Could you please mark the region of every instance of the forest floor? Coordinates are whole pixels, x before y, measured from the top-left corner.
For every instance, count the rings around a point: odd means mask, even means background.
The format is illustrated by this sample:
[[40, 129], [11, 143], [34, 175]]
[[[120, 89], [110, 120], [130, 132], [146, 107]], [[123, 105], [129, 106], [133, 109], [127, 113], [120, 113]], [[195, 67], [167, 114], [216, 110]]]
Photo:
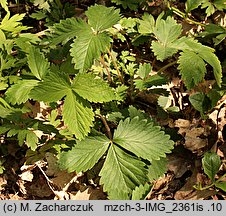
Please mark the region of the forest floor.
[[[204, 120], [200, 117], [199, 112], [190, 106], [186, 106], [186, 102], [188, 95], [180, 86], [181, 81], [177, 76], [173, 77], [175, 73], [175, 67], [169, 67], [166, 72], [172, 76], [172, 83], [165, 88], [170, 88], [173, 103], [178, 104], [181, 108], [186, 107], [178, 117], [168, 115], [162, 119], [155, 115], [157, 114], [156, 108], [153, 104], [153, 96], [146, 94], [141, 94], [136, 102], [139, 107], [158, 120], [159, 124], [170, 131], [176, 130], [175, 139], [176, 140], [175, 147], [172, 153], [167, 156], [168, 162], [166, 174], [154, 182], [153, 186], [146, 199], [151, 200], [205, 200], [209, 199], [218, 200], [226, 200], [226, 193], [214, 187], [204, 190], [197, 190], [193, 186], [200, 184], [204, 187], [210, 184], [210, 180], [204, 173], [201, 161], [204, 152], [211, 150], [215, 152], [220, 156], [222, 164], [216, 178], [226, 173], [226, 125], [226, 96], [224, 96], [218, 101], [217, 106], [208, 113], [208, 120]], [[27, 147], [19, 147], [13, 140], [4, 143], [4, 147], [9, 153], [4, 164], [5, 168], [4, 173], [0, 175], [0, 200], [14, 199], [12, 200], [56, 199], [89, 200], [106, 199], [107, 195], [103, 191], [102, 186], [98, 185], [99, 176], [91, 180], [90, 176], [94, 173], [68, 173], [59, 169], [53, 153], [47, 152], [44, 159], [32, 165], [23, 165], [28, 158]], [[85, 0], [83, 6], [75, 4], [76, 10], [80, 12], [79, 16], [83, 16], [84, 9], [91, 5]], [[153, 1], [152, 7], [161, 12], [163, 10], [161, 1]], [[192, 26], [180, 20], [184, 30], [193, 28]], [[43, 30], [43, 23], [40, 21], [37, 28], [31, 31], [38, 31]], [[162, 68], [162, 63], [153, 61], [154, 68]], [[226, 24], [226, 15], [221, 12], [222, 18]], [[208, 80], [201, 84], [205, 87], [209, 85]], [[140, 55], [139, 49], [133, 51]], [[145, 60], [148, 56], [139, 56]], [[43, 109], [41, 114], [49, 111]], [[20, 4], [21, 10], [23, 10], [23, 4]], [[36, 105], [32, 104], [34, 110]], [[78, 1], [69, 1], [73, 3]]]

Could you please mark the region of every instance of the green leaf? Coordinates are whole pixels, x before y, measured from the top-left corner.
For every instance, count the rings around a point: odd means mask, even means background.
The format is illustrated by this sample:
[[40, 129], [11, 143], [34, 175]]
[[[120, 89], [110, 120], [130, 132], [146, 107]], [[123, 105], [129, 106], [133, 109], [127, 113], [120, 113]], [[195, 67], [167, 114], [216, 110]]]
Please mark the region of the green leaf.
[[187, 0], [185, 5], [186, 7], [186, 13], [188, 13], [193, 10], [197, 8], [199, 7], [197, 6], [200, 6], [203, 0]]
[[111, 145], [107, 155], [106, 160], [101, 171], [99, 175], [101, 176], [100, 180], [100, 184], [104, 184], [103, 187], [104, 191], [107, 191], [109, 199], [129, 199], [129, 196], [135, 188], [141, 184], [144, 184], [147, 180], [146, 173], [146, 169], [144, 168], [145, 164], [136, 158], [128, 154], [124, 151], [115, 145]]
[[10, 19], [10, 13], [7, 13], [5, 17], [3, 19], [0, 25], [0, 29], [3, 29], [1, 30], [12, 32], [13, 34], [21, 32], [22, 30], [26, 30], [30, 28], [30, 27], [25, 26], [24, 27], [20, 21], [23, 19], [26, 14], [25, 13], [21, 14], [17, 14], [13, 15]]
[[209, 64], [213, 67], [213, 72], [217, 83], [219, 87], [221, 87], [222, 79], [222, 69], [221, 64], [217, 56], [213, 53], [207, 50], [203, 49], [202, 48], [199, 52], [199, 55]]
[[209, 152], [205, 153], [203, 158], [202, 160], [202, 164], [204, 171], [204, 172], [211, 180], [212, 181], [214, 182], [215, 180], [215, 176], [219, 169], [221, 164], [221, 162], [220, 158], [216, 153], [212, 152]]
[[[37, 147], [38, 139], [38, 138], [34, 132], [32, 131], [27, 130], [26, 136], [26, 140], [25, 142], [27, 146], [31, 148], [32, 151], [35, 151]], [[19, 137], [19, 134], [18, 135]]]
[[56, 23], [49, 29], [50, 33], [47, 33], [49, 39], [51, 43], [51, 45], [56, 45], [60, 43], [65, 44], [70, 40], [76, 37], [77, 34], [85, 28], [87, 27], [87, 26], [86, 22], [81, 19], [76, 18], [72, 17], [73, 18], [68, 18], [64, 20], [61, 20], [60, 23]]
[[40, 80], [42, 80], [44, 77], [49, 71], [49, 64], [48, 60], [44, 57], [43, 53], [41, 53], [39, 49], [33, 46], [32, 46], [29, 51], [28, 55], [27, 56], [28, 61], [28, 65], [33, 75]]
[[7, 0], [1, 0], [0, 3], [2, 8], [8, 13], [10, 13], [8, 8], [8, 4]]
[[[222, 75], [222, 68], [219, 60], [215, 54], [213, 53], [214, 51], [215, 50], [211, 48], [203, 45], [200, 43], [198, 43], [198, 41], [191, 38], [182, 37], [177, 41], [174, 44], [174, 46], [178, 49], [185, 51], [183, 52], [190, 51], [195, 52], [196, 54], [213, 67], [213, 70], [215, 78], [219, 87], [221, 85], [222, 79], [221, 81]], [[194, 63], [196, 60], [197, 59], [194, 59]]]
[[211, 108], [211, 104], [208, 98], [204, 93], [198, 92], [196, 93], [195, 93], [189, 96], [189, 100], [193, 107], [201, 113], [202, 116], [204, 113], [204, 112], [208, 111], [209, 108]]
[[44, 79], [43, 81], [39, 82], [39, 84], [31, 90], [31, 92], [29, 95], [31, 98], [40, 101], [49, 102], [53, 102], [61, 99], [69, 92], [67, 91], [71, 91], [71, 88], [70, 83], [68, 77], [63, 74], [56, 73], [50, 72]]
[[143, 63], [145, 64], [141, 64], [140, 63], [139, 68], [137, 72], [137, 75], [141, 77], [143, 79], [145, 79], [149, 74], [152, 70], [152, 68], [151, 64]]
[[147, 122], [147, 120], [140, 120], [139, 117], [136, 117], [131, 120], [128, 118], [124, 121], [120, 121], [120, 122], [114, 134], [113, 141], [122, 147], [137, 155], [138, 157], [142, 157], [143, 159], [147, 159], [150, 161], [154, 160], [158, 160], [162, 157], [166, 157], [166, 153], [170, 153], [173, 148], [174, 142], [169, 139], [170, 137], [160, 130], [160, 127], [154, 126], [152, 122]]
[[113, 100], [117, 98], [116, 97], [113, 89], [109, 87], [107, 83], [100, 79], [95, 79], [95, 75], [91, 74], [83, 73], [82, 74], [78, 74], [74, 80], [73, 84], [72, 85], [72, 89], [78, 94], [84, 98], [91, 102], [100, 102], [100, 103], [104, 102], [108, 102]]
[[99, 58], [102, 52], [106, 51], [106, 50], [110, 45], [111, 38], [104, 32], [96, 34], [96, 33], [92, 31], [91, 27], [87, 26], [87, 28], [80, 34], [78, 36], [74, 41], [74, 42], [71, 46], [70, 52], [72, 57], [73, 57], [73, 63], [75, 63], [75, 69], [78, 69], [83, 72], [85, 70], [91, 67], [95, 59]]
[[151, 185], [147, 184], [143, 185], [139, 185], [141, 186], [135, 188], [135, 190], [133, 190], [132, 195], [132, 200], [144, 200], [146, 196], [147, 196], [151, 189]]
[[24, 79], [13, 85], [5, 92], [6, 98], [6, 100], [12, 104], [12, 105], [24, 103], [30, 98], [29, 94], [32, 88], [33, 89], [38, 83], [38, 81], [36, 80], [26, 80]]
[[213, 2], [215, 7], [219, 10], [222, 11], [226, 9], [226, 5], [224, 0], [214, 0], [214, 2]]
[[63, 112], [63, 119], [69, 130], [79, 139], [83, 139], [90, 131], [90, 127], [93, 126], [94, 116], [94, 114], [91, 108], [89, 103], [87, 102], [82, 98], [75, 94], [71, 91], [69, 91], [67, 95], [64, 103]]
[[98, 161], [103, 155], [106, 151], [110, 143], [110, 141], [106, 136], [102, 135], [98, 136], [90, 136], [79, 142], [75, 145], [74, 145], [70, 151], [64, 152], [60, 154], [59, 163], [60, 168], [64, 169], [68, 169], [69, 173], [70, 172], [76, 171], [77, 173], [82, 171], [84, 172], [92, 168]]
[[189, 51], [185, 51], [181, 53], [181, 54], [178, 61], [179, 65], [178, 69], [180, 70], [180, 73], [184, 81], [187, 88], [190, 89], [192, 88], [200, 82], [203, 81], [204, 77], [206, 73], [206, 68], [205, 63], [201, 57], [197, 54], [195, 52]]
[[122, 6], [124, 9], [129, 8], [129, 9], [137, 11], [137, 10], [139, 6], [142, 2], [145, 2], [145, 0], [125, 0], [127, 1], [123, 0], [111, 0], [111, 2], [113, 2], [117, 4], [118, 5], [122, 5]]
[[226, 191], [226, 182], [225, 181], [221, 181], [219, 182], [215, 182], [215, 186], [220, 189], [224, 191], [225, 193]]
[[131, 105], [130, 105], [128, 109], [130, 119], [131, 118], [132, 119], [138, 116], [140, 120], [148, 118], [147, 117], [147, 115], [143, 112], [142, 111], [137, 109]]
[[99, 31], [101, 31], [111, 27], [115, 24], [120, 20], [120, 11], [118, 8], [116, 11], [114, 7], [106, 7], [102, 5], [96, 5], [89, 7], [89, 8], [85, 13], [88, 18], [88, 22], [96, 32]]
[[140, 34], [149, 34], [153, 33], [155, 24], [155, 22], [154, 18], [151, 14], [145, 13], [142, 18], [142, 20], [139, 20], [139, 24], [138, 31]]
[[160, 160], [154, 160], [152, 161], [150, 166], [148, 166], [149, 170], [148, 168], [148, 177], [150, 182], [154, 181], [152, 180], [156, 180], [165, 174], [163, 173], [166, 173], [167, 169], [167, 159], [165, 158], [160, 158]]
[[175, 48], [173, 43], [177, 40], [180, 35], [182, 31], [182, 29], [181, 25], [177, 24], [177, 22], [171, 17], [167, 17], [167, 19], [165, 20], [161, 19], [157, 21], [159, 22], [156, 21], [156, 25], [154, 29], [154, 33], [158, 41], [157, 42], [155, 41], [152, 42], [152, 47], [151, 47], [158, 60], [162, 61], [171, 56], [177, 52], [177, 49]]
[[161, 43], [154, 41], [153, 42], [151, 47], [158, 60], [163, 61], [169, 57], [173, 56], [176, 52], [177, 54], [177, 49], [172, 46], [174, 45], [165, 45]]

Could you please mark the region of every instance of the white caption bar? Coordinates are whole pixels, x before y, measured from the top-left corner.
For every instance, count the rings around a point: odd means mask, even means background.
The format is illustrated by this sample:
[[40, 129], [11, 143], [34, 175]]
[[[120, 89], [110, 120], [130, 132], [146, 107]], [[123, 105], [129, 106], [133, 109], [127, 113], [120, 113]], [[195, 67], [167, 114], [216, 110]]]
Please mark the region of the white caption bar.
[[204, 201], [177, 201], [173, 200], [157, 201], [102, 201], [99, 200], [95, 201], [64, 201], [42, 200], [13, 201], [13, 200], [6, 201], [5, 199], [0, 202], [0, 216], [9, 215], [20, 215], [27, 216], [25, 215], [39, 216], [47, 214], [48, 215], [60, 216], [61, 215], [65, 216], [70, 215], [82, 216], [91, 215], [96, 215], [100, 216], [104, 215], [108, 216], [115, 215], [122, 215], [135, 216], [139, 215], [146, 216], [180, 215], [184, 216], [189, 215], [196, 216], [194, 215], [203, 216], [221, 216], [226, 215], [226, 201], [214, 201], [210, 200]]

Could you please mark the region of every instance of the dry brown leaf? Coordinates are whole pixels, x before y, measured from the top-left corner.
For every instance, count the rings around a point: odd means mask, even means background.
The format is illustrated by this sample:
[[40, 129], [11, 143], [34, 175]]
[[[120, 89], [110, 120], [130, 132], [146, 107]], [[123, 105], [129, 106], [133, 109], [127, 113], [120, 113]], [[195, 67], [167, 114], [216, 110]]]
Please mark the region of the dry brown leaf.
[[89, 200], [90, 198], [89, 188], [85, 189], [87, 190], [82, 191], [78, 191], [75, 195], [71, 194], [70, 195], [70, 199], [73, 200]]
[[68, 184], [75, 175], [74, 171], [73, 173], [69, 173], [66, 171], [60, 171], [62, 172], [58, 172], [56, 177], [52, 178], [51, 177], [51, 182], [59, 188], [62, 189]]
[[185, 139], [185, 147], [193, 152], [198, 152], [199, 154], [202, 153], [201, 149], [208, 145], [208, 140], [207, 138], [203, 139], [198, 136], [200, 136], [204, 134], [204, 128], [192, 128], [192, 129], [186, 132]]
[[100, 189], [94, 189], [93, 187], [89, 186], [80, 186], [80, 190], [79, 191], [75, 193], [76, 192], [72, 192], [68, 193], [70, 194], [70, 199], [73, 200], [106, 200], [107, 197], [106, 196], [102, 190]]
[[189, 150], [193, 152], [193, 153], [197, 153], [199, 155], [203, 154], [203, 151], [208, 144], [207, 132], [205, 128], [199, 126], [199, 122], [193, 121], [195, 122], [191, 122], [187, 120], [183, 119], [179, 119], [175, 121], [175, 127], [179, 127], [179, 131], [178, 131], [183, 137], [184, 135], [185, 141], [184, 146]]
[[28, 194], [34, 196], [36, 196], [42, 198], [51, 196], [53, 193], [46, 181], [43, 177], [39, 177], [38, 179], [34, 180], [33, 181], [33, 182], [29, 184], [31, 185], [26, 184], [26, 189]]
[[54, 154], [49, 152], [48, 151], [45, 155], [45, 157], [47, 161], [47, 170], [45, 172], [47, 176], [56, 176], [60, 171], [61, 173], [61, 171], [58, 166], [57, 164], [57, 160]]
[[33, 173], [29, 170], [26, 171], [19, 175], [19, 176], [21, 180], [31, 182], [33, 179]]
[[198, 171], [194, 171], [191, 177], [187, 179], [187, 181], [185, 185], [179, 190], [176, 192], [174, 198], [177, 200], [203, 200], [217, 193], [216, 192], [215, 190], [196, 190], [193, 186], [197, 184], [198, 183], [204, 184], [204, 178], [202, 174], [197, 172]]
[[188, 153], [190, 152], [188, 151], [186, 152], [177, 152], [179, 153], [174, 152], [174, 153], [167, 156], [168, 161], [167, 166], [168, 170], [172, 171], [174, 174], [176, 178], [178, 178], [182, 177], [185, 173], [187, 171], [192, 169], [194, 164], [193, 165], [192, 155]]
[[4, 188], [7, 183], [7, 180], [3, 177], [5, 176], [0, 176], [0, 193], [3, 189], [4, 191]]

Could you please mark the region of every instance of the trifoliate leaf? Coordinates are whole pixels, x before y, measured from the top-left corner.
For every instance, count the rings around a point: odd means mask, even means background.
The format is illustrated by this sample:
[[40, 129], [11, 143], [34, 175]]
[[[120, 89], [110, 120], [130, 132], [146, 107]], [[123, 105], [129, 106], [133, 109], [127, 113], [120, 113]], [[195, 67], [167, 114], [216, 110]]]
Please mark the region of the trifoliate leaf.
[[154, 18], [151, 14], [145, 13], [142, 18], [142, 20], [139, 20], [139, 24], [140, 24], [138, 28], [138, 32], [141, 34], [149, 34], [153, 33], [155, 24], [155, 22]]
[[108, 152], [106, 159], [99, 175], [101, 175], [100, 184], [103, 184], [103, 189], [108, 192], [108, 197], [111, 199], [129, 199], [129, 196], [135, 188], [141, 184], [143, 184], [147, 181], [145, 165], [143, 162], [132, 156], [128, 154], [120, 148], [115, 145], [111, 145]]
[[181, 74], [187, 88], [190, 89], [192, 88], [200, 82], [203, 81], [204, 77], [206, 73], [206, 68], [205, 63], [201, 57], [194, 52], [190, 51], [185, 51], [181, 53], [181, 54], [178, 61], [179, 65], [180, 74]]
[[165, 20], [161, 19], [157, 21], [159, 22], [156, 21], [156, 25], [154, 29], [154, 33], [158, 41], [159, 42], [153, 41], [152, 44], [152, 49], [158, 60], [162, 61], [171, 56], [175, 53], [177, 52], [177, 50], [174, 46], [173, 44], [177, 39], [180, 36], [182, 29], [181, 25], [177, 24], [177, 22], [171, 17], [167, 17], [167, 19]]
[[79, 142], [70, 150], [61, 154], [60, 155], [59, 162], [60, 168], [64, 169], [68, 169], [69, 173], [70, 172], [76, 171], [77, 173], [81, 171], [85, 172], [86, 171], [94, 166], [103, 155], [106, 151], [110, 143], [110, 141], [106, 136], [102, 135], [98, 136], [90, 136]]
[[120, 12], [118, 8], [117, 10], [113, 7], [106, 7], [102, 5], [94, 5], [96, 6], [91, 6], [85, 13], [88, 18], [88, 22], [96, 32], [99, 31], [101, 31], [111, 27], [116, 24], [120, 19]]
[[167, 170], [167, 159], [165, 158], [160, 158], [160, 160], [154, 160], [150, 163], [152, 164], [148, 166], [148, 177], [150, 182], [154, 181], [152, 180], [156, 180], [160, 177], [164, 175], [164, 174]]
[[38, 86], [34, 87], [29, 95], [31, 98], [40, 101], [49, 102], [53, 102], [62, 99], [71, 89], [70, 83], [67, 77], [62, 74], [50, 72], [44, 79], [44, 81], [39, 82]]
[[51, 32], [46, 34], [50, 37], [49, 38], [51, 43], [51, 45], [56, 45], [60, 43], [64, 44], [68, 42], [70, 39], [75, 38], [77, 34], [81, 31], [87, 26], [86, 22], [81, 19], [77, 19], [73, 17], [72, 18], [68, 18], [64, 20], [61, 20], [60, 23], [56, 23], [48, 30]]
[[12, 105], [24, 103], [30, 98], [29, 95], [30, 91], [39, 83], [37, 80], [22, 80], [17, 83], [13, 85], [7, 90], [5, 94], [6, 94], [6, 100], [12, 104]]
[[72, 85], [72, 89], [78, 94], [84, 98], [91, 102], [100, 102], [100, 103], [104, 102], [108, 102], [113, 100], [116, 99], [113, 89], [108, 86], [107, 83], [100, 79], [95, 79], [95, 75], [91, 74], [84, 73], [82, 74], [78, 74], [74, 80], [74, 81]]
[[151, 185], [150, 185], [146, 183], [145, 185], [140, 185], [140, 186], [135, 188], [135, 190], [133, 190], [132, 195], [132, 200], [144, 200], [146, 196], [147, 196], [151, 189]]
[[202, 164], [205, 174], [213, 181], [215, 181], [215, 176], [219, 169], [221, 164], [221, 162], [220, 158], [216, 153], [212, 152], [206, 152], [202, 160]]
[[90, 127], [93, 126], [94, 116], [94, 114], [91, 108], [89, 103], [79, 96], [75, 94], [71, 91], [69, 91], [67, 95], [64, 103], [63, 112], [63, 119], [65, 124], [67, 125], [69, 130], [79, 139], [83, 139], [90, 131]]
[[27, 56], [28, 61], [28, 65], [33, 75], [40, 80], [42, 80], [44, 77], [49, 71], [49, 64], [48, 60], [44, 57], [43, 53], [41, 53], [39, 49], [32, 46], [29, 51], [29, 52]]
[[169, 139], [170, 137], [160, 130], [160, 127], [152, 125], [154, 124], [145, 120], [140, 120], [139, 117], [136, 117], [131, 120], [128, 118], [124, 121], [120, 121], [120, 122], [114, 134], [113, 141], [122, 147], [132, 152], [139, 157], [141, 157], [150, 161], [154, 160], [158, 160], [162, 157], [166, 157], [166, 153], [170, 153], [173, 148], [174, 142]]
[[[219, 60], [215, 54], [213, 53], [214, 51], [215, 50], [211, 48], [203, 45], [196, 40], [195, 40], [191, 38], [182, 37], [174, 43], [174, 46], [178, 49], [185, 51], [190, 51], [194, 52], [206, 62], [212, 66], [213, 68], [214, 75], [217, 82], [218, 86], [222, 86], [221, 85], [222, 79], [221, 81], [222, 75], [222, 68]], [[197, 59], [192, 60], [195, 62], [196, 60]]]
[[91, 67], [95, 59], [99, 58], [102, 52], [104, 52], [110, 45], [111, 38], [105, 32], [99, 33], [96, 34], [87, 24], [86, 30], [85, 28], [82, 33], [78, 35], [78, 36], [74, 41], [70, 50], [71, 55], [73, 58], [72, 60], [75, 65], [75, 69], [78, 69], [83, 72], [85, 70]]

